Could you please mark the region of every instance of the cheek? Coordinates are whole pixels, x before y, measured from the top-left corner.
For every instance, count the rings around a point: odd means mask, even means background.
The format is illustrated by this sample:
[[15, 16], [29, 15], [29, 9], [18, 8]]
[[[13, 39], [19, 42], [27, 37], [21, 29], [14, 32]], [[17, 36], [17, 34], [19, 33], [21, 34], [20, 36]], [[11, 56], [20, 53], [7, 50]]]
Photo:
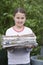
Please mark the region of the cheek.
[[25, 23], [26, 19], [25, 18], [20, 21], [23, 23]]
[[27, 19], [22, 19], [20, 20], [18, 19], [14, 19], [16, 25], [17, 24], [24, 24], [26, 20]]
[[18, 19], [13, 20], [16, 22], [14, 23], [18, 23]]

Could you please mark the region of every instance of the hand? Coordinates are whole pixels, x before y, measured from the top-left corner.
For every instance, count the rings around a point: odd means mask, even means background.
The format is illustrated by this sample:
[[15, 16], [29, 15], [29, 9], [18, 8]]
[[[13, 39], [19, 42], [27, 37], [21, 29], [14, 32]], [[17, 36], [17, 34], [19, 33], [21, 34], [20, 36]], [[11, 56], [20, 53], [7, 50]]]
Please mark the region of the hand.
[[34, 48], [34, 45], [28, 45], [30, 46], [25, 46], [25, 48]]
[[11, 50], [15, 48], [16, 47], [8, 47], [5, 49], [10, 50]]

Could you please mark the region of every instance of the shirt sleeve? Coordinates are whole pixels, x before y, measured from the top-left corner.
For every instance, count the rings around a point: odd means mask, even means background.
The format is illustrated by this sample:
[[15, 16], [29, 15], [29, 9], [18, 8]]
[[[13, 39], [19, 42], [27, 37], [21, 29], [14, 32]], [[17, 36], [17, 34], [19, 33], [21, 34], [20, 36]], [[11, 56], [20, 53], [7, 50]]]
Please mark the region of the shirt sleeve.
[[7, 29], [5, 33], [6, 36], [11, 36], [11, 32], [10, 29]]
[[32, 29], [30, 28], [28, 28], [29, 35], [30, 34], [32, 34], [36, 39], [36, 36]]

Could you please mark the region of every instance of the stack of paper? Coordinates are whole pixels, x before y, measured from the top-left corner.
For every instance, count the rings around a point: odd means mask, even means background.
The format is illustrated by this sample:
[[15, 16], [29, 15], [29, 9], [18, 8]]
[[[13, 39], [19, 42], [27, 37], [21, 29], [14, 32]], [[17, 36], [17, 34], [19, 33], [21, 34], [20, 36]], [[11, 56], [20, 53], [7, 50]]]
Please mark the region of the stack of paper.
[[2, 47], [4, 48], [17, 46], [22, 47], [26, 46], [31, 45], [37, 46], [36, 37], [31, 37], [33, 36], [29, 37], [31, 36], [18, 36], [20, 37], [16, 36], [3, 36]]

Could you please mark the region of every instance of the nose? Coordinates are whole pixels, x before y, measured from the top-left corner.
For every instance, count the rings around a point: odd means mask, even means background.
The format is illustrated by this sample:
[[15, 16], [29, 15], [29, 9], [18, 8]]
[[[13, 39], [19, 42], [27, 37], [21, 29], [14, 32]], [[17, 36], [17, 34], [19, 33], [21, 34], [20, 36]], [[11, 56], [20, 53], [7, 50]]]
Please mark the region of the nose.
[[22, 20], [23, 19], [19, 19], [20, 23]]

